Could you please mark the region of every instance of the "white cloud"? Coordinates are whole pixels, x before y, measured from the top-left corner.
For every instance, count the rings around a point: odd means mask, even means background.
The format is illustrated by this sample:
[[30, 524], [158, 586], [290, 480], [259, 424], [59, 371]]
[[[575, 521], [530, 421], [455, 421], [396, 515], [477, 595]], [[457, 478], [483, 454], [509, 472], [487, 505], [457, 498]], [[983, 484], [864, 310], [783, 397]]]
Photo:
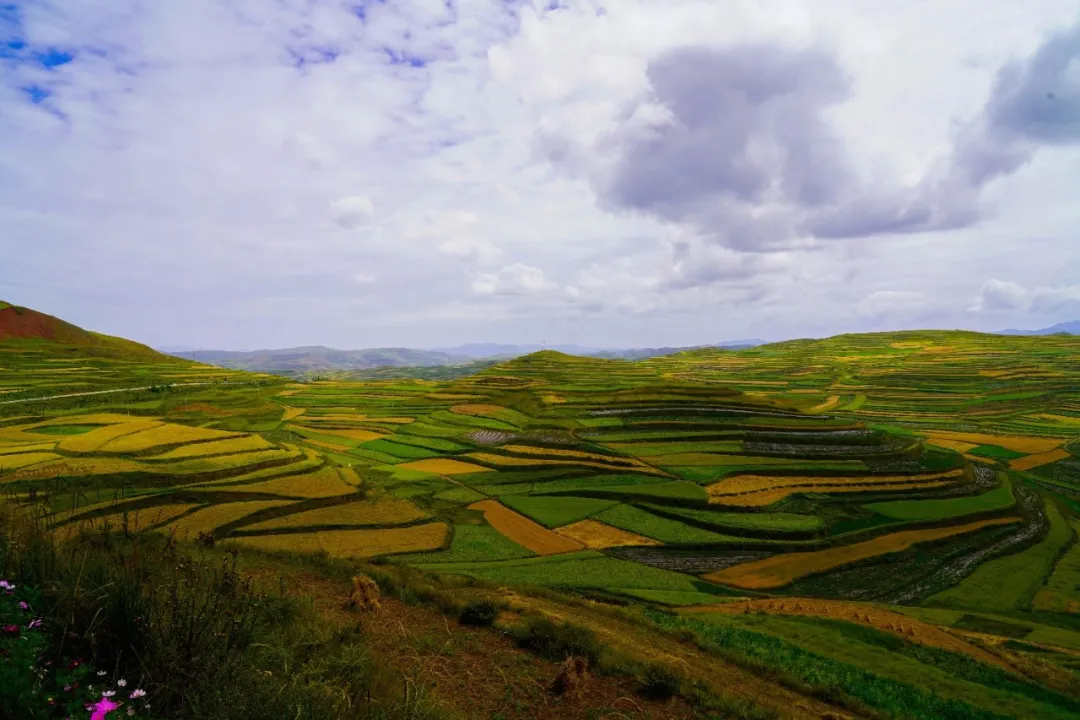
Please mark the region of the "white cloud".
[[984, 283], [970, 309], [977, 312], [986, 311], [1027, 311], [1051, 313], [1066, 309], [1074, 309], [1080, 312], [1080, 285], [1068, 285], [1055, 287], [1047, 286], [1025, 287], [1015, 282], [992, 278]]
[[[895, 4], [882, 0], [791, 0], [763, 5], [695, 0], [562, 0], [558, 3], [481, 0], [449, 4], [424, 0], [352, 3], [335, 0], [187, 0], [183, 2], [17, 0], [19, 21], [0, 25], [0, 48], [10, 36], [28, 44], [24, 57], [0, 61], [0, 296], [100, 330], [170, 344], [267, 347], [311, 343], [431, 346], [471, 339], [530, 341], [534, 332], [582, 333], [584, 344], [684, 344], [757, 334], [764, 325], [776, 336], [868, 328], [877, 320], [857, 309], [881, 287], [922, 293], [933, 324], [995, 323], [994, 315], [965, 313], [978, 280], [1007, 277], [1024, 287], [1014, 311], [1048, 316], [1073, 308], [1080, 208], [1070, 196], [1079, 182], [1076, 148], [1044, 149], [1019, 171], [987, 188], [982, 226], [924, 236], [816, 244], [797, 237], [740, 252], [671, 219], [615, 206], [596, 190], [617, 159], [609, 142], [617, 129], [639, 141], [675, 117], [663, 103], [646, 103], [651, 63], [677, 49], [723, 49], [746, 43], [825, 48], [851, 78], [851, 93], [822, 116], [846, 147], [854, 176], [867, 187], [917, 186], [951, 146], [953, 130], [982, 111], [1003, 62], [1030, 57], [1049, 31], [1072, 24], [1076, 8], [1056, 0]], [[355, 312], [359, 267], [381, 285], [399, 287], [393, 315]], [[746, 232], [787, 235], [784, 214], [765, 202], [744, 217]], [[32, 56], [50, 47], [73, 52], [72, 62], [46, 69]], [[1008, 302], [1008, 291], [989, 289], [985, 303]], [[881, 295], [865, 307], [883, 307], [891, 300]]]
[[537, 268], [519, 263], [515, 263], [490, 273], [478, 273], [471, 285], [472, 292], [477, 295], [533, 295], [553, 289], [555, 285], [545, 277], [543, 271]]
[[923, 312], [927, 306], [927, 299], [921, 292], [884, 290], [874, 292], [868, 295], [859, 303], [858, 314], [873, 318], [892, 318], [909, 316]]
[[338, 225], [346, 229], [354, 229], [370, 221], [376, 212], [371, 200], [365, 196], [350, 196], [341, 198], [332, 202], [331, 207], [334, 220]]
[[373, 275], [364, 273], [358, 273], [353, 275], [353, 279], [360, 284], [370, 284], [375, 282], [377, 278]]

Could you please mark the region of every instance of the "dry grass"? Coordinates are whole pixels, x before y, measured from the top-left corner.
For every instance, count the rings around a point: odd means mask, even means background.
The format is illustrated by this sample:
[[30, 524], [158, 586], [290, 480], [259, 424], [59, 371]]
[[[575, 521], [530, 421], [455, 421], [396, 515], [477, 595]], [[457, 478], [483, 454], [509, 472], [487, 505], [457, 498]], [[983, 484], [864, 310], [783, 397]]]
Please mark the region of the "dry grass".
[[195, 539], [200, 532], [209, 533], [221, 526], [237, 520], [259, 511], [289, 504], [292, 501], [282, 500], [273, 501], [253, 501], [230, 503], [222, 503], [209, 506], [192, 514], [170, 523], [163, 529], [169, 532], [174, 532], [176, 537], [182, 539]]
[[1018, 452], [1027, 453], [1045, 453], [1060, 447], [1065, 441], [1058, 438], [1047, 438], [1027, 436], [999, 435], [983, 433], [971, 433], [947, 431], [934, 431], [926, 434], [933, 439], [942, 439], [973, 443], [977, 445], [994, 445]]
[[182, 459], [205, 456], [231, 454], [266, 450], [273, 449], [272, 445], [261, 437], [256, 435], [252, 435], [208, 442], [191, 444], [171, 450], [163, 454], [148, 459], [162, 461]]
[[389, 498], [381, 498], [372, 502], [354, 502], [305, 511], [265, 521], [245, 527], [245, 530], [267, 530], [309, 526], [332, 525], [367, 525], [404, 523], [425, 518], [427, 514], [408, 501]]
[[128, 434], [133, 434], [165, 424], [160, 421], [147, 419], [133, 420], [127, 419], [130, 421], [104, 426], [81, 435], [65, 437], [59, 443], [58, 448], [65, 452], [78, 454], [95, 452], [104, 445]]
[[98, 452], [121, 453], [143, 452], [161, 446], [228, 439], [239, 437], [238, 433], [167, 423], [154, 426], [132, 434], [127, 434], [99, 445]]
[[379, 555], [409, 552], [432, 551], [441, 548], [447, 534], [447, 524], [439, 522], [405, 528], [340, 530], [307, 533], [297, 533], [233, 538], [225, 541], [229, 544], [259, 550], [275, 552], [280, 551], [303, 553], [317, 553], [324, 552], [335, 558], [365, 558]]
[[488, 468], [448, 458], [432, 458], [395, 465], [399, 468], [442, 475], [457, 475], [481, 472], [489, 472]]
[[493, 500], [484, 500], [469, 505], [468, 509], [482, 511], [487, 522], [498, 531], [512, 541], [540, 555], [549, 555], [577, 551], [583, 548], [581, 543], [553, 532]]
[[1070, 457], [1070, 453], [1063, 449], [1057, 449], [1051, 451], [1030, 455], [1026, 457], [1014, 459], [1009, 464], [1010, 469], [1025, 471]]
[[1020, 522], [1019, 518], [999, 518], [943, 528], [906, 531], [891, 534], [851, 545], [810, 552], [789, 553], [754, 562], [737, 565], [703, 576], [707, 580], [746, 589], [763, 590], [782, 587], [800, 578], [873, 557], [902, 551], [918, 543], [936, 540], [976, 531], [985, 527]]
[[603, 549], [613, 547], [636, 546], [655, 546], [664, 544], [659, 541], [619, 529], [598, 521], [587, 519], [555, 529], [556, 533], [576, 541], [591, 549]]
[[[334, 497], [356, 493], [356, 488], [344, 481], [334, 468], [324, 468], [321, 470], [307, 475], [292, 476], [237, 486], [230, 485], [227, 489], [248, 492], [254, 492], [292, 497], [313, 498]], [[211, 491], [219, 489], [213, 486], [205, 486], [199, 489]]]

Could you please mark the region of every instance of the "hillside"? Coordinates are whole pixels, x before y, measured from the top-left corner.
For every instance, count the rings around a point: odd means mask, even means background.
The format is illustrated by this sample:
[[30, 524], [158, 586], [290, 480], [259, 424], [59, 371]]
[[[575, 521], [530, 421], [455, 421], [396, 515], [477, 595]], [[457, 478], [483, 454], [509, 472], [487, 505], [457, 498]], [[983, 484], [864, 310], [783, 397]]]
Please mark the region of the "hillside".
[[20, 346], [40, 342], [70, 347], [83, 354], [103, 357], [141, 359], [168, 362], [170, 358], [146, 346], [129, 340], [88, 331], [53, 316], [5, 302], [0, 302], [0, 348]]
[[[0, 481], [15, 498], [43, 514], [61, 539], [95, 527], [89, 548], [109, 547], [101, 532], [147, 538], [145, 548], [163, 547], [157, 532], [169, 534], [179, 551], [215, 564], [233, 562], [257, 595], [298, 603], [319, 641], [286, 657], [330, 697], [344, 697], [368, 685], [312, 658], [338, 657], [344, 647], [401, 675], [379, 688], [407, 688], [439, 702], [446, 714], [389, 717], [588, 718], [592, 717], [907, 718], [1073, 718], [1080, 712], [1077, 531], [1080, 527], [1080, 410], [1076, 339], [929, 332], [852, 335], [737, 350], [700, 349], [638, 362], [537, 351], [453, 379], [197, 385], [160, 393], [45, 400], [23, 407], [0, 405]], [[22, 382], [72, 382], [94, 363], [132, 373], [130, 362], [86, 357], [65, 366], [43, 361]], [[567, 654], [586, 658], [592, 676], [581, 696], [552, 689], [551, 681]], [[353, 575], [371, 577], [384, 595], [382, 610], [343, 610]], [[280, 677], [279, 661], [254, 647], [248, 657], [257, 677]], [[163, 704], [175, 686], [151, 676]], [[277, 628], [265, 642], [283, 643], [296, 635]], [[172, 366], [145, 364], [140, 372], [166, 374]]]

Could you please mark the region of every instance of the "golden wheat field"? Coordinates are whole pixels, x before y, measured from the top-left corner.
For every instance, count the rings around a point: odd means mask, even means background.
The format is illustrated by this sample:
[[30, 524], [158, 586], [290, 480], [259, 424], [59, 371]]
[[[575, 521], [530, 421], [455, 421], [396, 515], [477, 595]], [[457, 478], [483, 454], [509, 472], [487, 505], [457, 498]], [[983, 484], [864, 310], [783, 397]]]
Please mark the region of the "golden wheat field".
[[253, 513], [267, 509], [287, 505], [292, 501], [284, 500], [275, 500], [271, 501], [248, 501], [210, 505], [166, 525], [163, 529], [167, 532], [175, 533], [178, 538], [195, 539], [199, 533], [210, 533], [223, 525], [233, 522]]
[[842, 546], [819, 551], [788, 553], [753, 562], [737, 565], [703, 576], [707, 580], [745, 589], [763, 590], [781, 587], [803, 577], [869, 558], [905, 550], [915, 544], [950, 537], [975, 531], [990, 526], [1017, 523], [1021, 519], [1013, 517], [992, 519], [943, 528], [903, 531], [846, 546]]
[[458, 475], [489, 471], [489, 469], [481, 466], [446, 458], [434, 458], [421, 460], [400, 464], [395, 467], [422, 472], [444, 475]]
[[427, 513], [408, 501], [391, 498], [380, 498], [373, 501], [362, 500], [299, 512], [247, 526], [243, 529], [253, 531], [312, 526], [339, 525], [370, 525], [407, 523], [428, 517]]
[[884, 484], [916, 483], [949, 478], [961, 478], [965, 470], [957, 469], [951, 471], [938, 473], [902, 475], [833, 476], [757, 475], [746, 474], [736, 475], [705, 487], [710, 497], [726, 498], [746, 493], [793, 487], [805, 488], [817, 485], [842, 486], [850, 485], [869, 486]]
[[1058, 449], [1034, 454], [1021, 458], [1017, 458], [1010, 461], [1009, 467], [1014, 470], [1026, 471], [1051, 463], [1071, 457], [1070, 453], [1063, 449]]
[[[77, 516], [54, 530], [58, 537], [67, 538], [84, 531], [105, 529], [120, 530], [126, 527], [129, 532], [139, 532], [167, 522], [198, 506], [190, 503], [177, 503], [156, 506], [123, 512], [119, 512], [91, 518]], [[93, 511], [94, 507], [82, 508], [81, 516], [85, 516]], [[108, 506], [111, 502], [97, 506]]]
[[485, 519], [491, 526], [512, 541], [540, 555], [549, 555], [576, 551], [582, 549], [583, 545], [577, 541], [551, 531], [520, 514], [493, 500], [484, 500], [469, 505], [468, 509], [482, 511]]
[[62, 451], [75, 454], [95, 452], [102, 446], [120, 437], [156, 427], [163, 424], [161, 421], [148, 419], [130, 420], [126, 422], [118, 423], [101, 427], [84, 434], [66, 437], [59, 442], [58, 447]]
[[586, 519], [555, 529], [556, 533], [575, 541], [591, 549], [604, 549], [614, 547], [643, 546], [656, 546], [664, 544], [659, 541], [616, 528], [596, 520]]
[[868, 492], [906, 492], [942, 488], [954, 483], [950, 480], [939, 480], [910, 483], [877, 483], [869, 485], [850, 484], [840, 485], [817, 484], [802, 486], [792, 486], [780, 488], [771, 488], [739, 495], [710, 497], [709, 503], [740, 507], [764, 507], [799, 493], [834, 494]]
[[574, 466], [595, 468], [605, 470], [624, 471], [632, 467], [636, 472], [663, 476], [667, 478], [668, 474], [660, 470], [644, 465], [636, 465], [632, 466], [588, 460], [522, 457], [506, 456], [482, 452], [474, 452], [466, 456], [495, 466], [518, 467], [541, 466]]
[[[239, 491], [260, 493], [300, 498], [322, 498], [353, 494], [357, 488], [343, 481], [334, 468], [328, 467], [308, 475], [290, 476], [242, 485], [229, 484], [227, 489]], [[212, 485], [201, 486], [198, 489], [211, 491], [217, 489]]]
[[331, 557], [355, 559], [373, 557], [378, 555], [411, 552], [432, 551], [441, 548], [445, 540], [448, 528], [444, 522], [435, 522], [403, 528], [336, 530], [307, 533], [294, 533], [238, 537], [227, 539], [226, 544], [273, 552], [326, 553]]
[[165, 461], [207, 456], [242, 453], [272, 449], [273, 445], [257, 435], [247, 435], [238, 437], [207, 442], [202, 442], [185, 445], [146, 459], [153, 461]]
[[196, 443], [240, 437], [238, 433], [166, 423], [164, 423], [116, 438], [98, 446], [97, 451], [120, 454], [141, 452], [162, 446]]
[[1060, 447], [1065, 441], [1061, 439], [1026, 436], [1003, 435], [946, 431], [926, 432], [927, 436], [935, 440], [938, 439], [953, 440], [981, 445], [994, 445], [1018, 452], [1033, 454], [1049, 452]]

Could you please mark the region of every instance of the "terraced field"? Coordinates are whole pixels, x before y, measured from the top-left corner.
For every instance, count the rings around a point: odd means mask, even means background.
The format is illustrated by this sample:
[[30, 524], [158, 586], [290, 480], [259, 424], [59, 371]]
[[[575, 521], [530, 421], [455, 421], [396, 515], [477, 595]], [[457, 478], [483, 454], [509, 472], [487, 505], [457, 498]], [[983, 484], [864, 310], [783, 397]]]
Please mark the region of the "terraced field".
[[[264, 379], [171, 389], [0, 406], [0, 486], [13, 497], [44, 506], [60, 534], [103, 525], [159, 529], [179, 538], [272, 552], [324, 553], [341, 558], [383, 557], [430, 572], [568, 590], [615, 602], [656, 606], [707, 605], [742, 597], [875, 603], [914, 612], [944, 635], [1012, 626], [1080, 630], [1077, 537], [1080, 520], [1080, 434], [1076, 340], [1017, 338], [994, 351], [982, 340], [947, 344], [924, 335], [896, 334], [786, 344], [739, 352], [709, 351], [631, 362], [537, 353], [450, 380], [397, 379], [268, 385]], [[0, 384], [28, 383], [24, 357], [0, 373]], [[65, 387], [62, 373], [43, 373], [43, 388]], [[785, 642], [799, 642], [793, 618], [784, 618]], [[119, 382], [130, 369], [113, 368], [108, 383]], [[847, 622], [883, 629], [858, 615]]]

